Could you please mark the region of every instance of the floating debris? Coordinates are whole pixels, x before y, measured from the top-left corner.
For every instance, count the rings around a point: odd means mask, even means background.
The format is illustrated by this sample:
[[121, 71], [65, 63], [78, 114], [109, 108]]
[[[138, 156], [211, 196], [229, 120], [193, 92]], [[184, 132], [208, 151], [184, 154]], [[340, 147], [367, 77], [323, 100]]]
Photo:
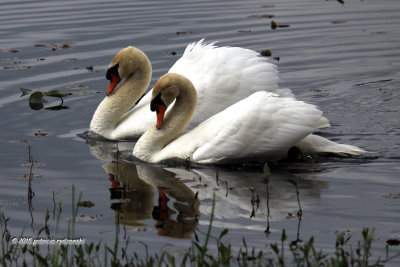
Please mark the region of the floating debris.
[[49, 48], [53, 51], [57, 50], [58, 49], [70, 49], [72, 44], [70, 43], [47, 43], [45, 44], [35, 44], [34, 47], [44, 47]]
[[54, 134], [51, 132], [47, 132], [39, 130], [36, 130], [30, 133], [27, 134], [30, 136], [48, 136]]
[[90, 208], [96, 205], [92, 202], [90, 201], [80, 201], [82, 202], [78, 202], [77, 205], [81, 207], [82, 207]]
[[65, 44], [62, 44], [61, 48], [64, 49], [70, 49], [71, 47], [71, 45], [67, 43], [63, 43]]
[[21, 165], [24, 167], [41, 167], [46, 166], [46, 163], [42, 163], [38, 162], [30, 163], [28, 162]]
[[279, 56], [277, 57], [273, 57], [274, 60], [279, 61], [280, 61], [280, 57]]
[[259, 53], [263, 56], [270, 57], [272, 54], [271, 50], [263, 50]]
[[275, 29], [279, 27], [282, 28], [286, 28], [291, 26], [287, 24], [278, 24], [273, 20], [271, 20], [271, 29]]
[[400, 193], [390, 193], [382, 195], [383, 198], [398, 199], [400, 199]]
[[[83, 215], [83, 214], [81, 215], [76, 217], [75, 220], [78, 222], [82, 222], [93, 221], [97, 219], [95, 216]], [[70, 220], [72, 220], [72, 218], [67, 218]]]
[[17, 49], [0, 49], [0, 52], [9, 53], [17, 53], [20, 51]]
[[81, 90], [89, 88], [87, 87], [89, 86], [81, 85], [71, 85], [73, 86], [69, 86], [66, 88], [77, 90]]
[[276, 6], [272, 4], [268, 4], [270, 5], [264, 5], [260, 7], [262, 8], [273, 8]]
[[4, 66], [3, 69], [8, 70], [27, 70], [31, 68], [31, 66], [20, 66], [16, 65], [18, 66]]
[[178, 35], [182, 35], [195, 34], [195, 32], [191, 31], [179, 31], [175, 33]]
[[385, 31], [375, 31], [377, 32], [372, 32], [369, 34], [374, 35], [383, 35], [388, 33]]
[[1, 58], [0, 60], [5, 61], [13, 61], [13, 64], [19, 64], [20, 62], [17, 57], [7, 57], [5, 58]]
[[400, 246], [400, 240], [398, 239], [390, 239], [385, 242], [390, 246]]
[[[92, 66], [87, 66], [86, 69], [91, 72], [103, 72], [106, 70], [100, 69], [94, 69], [94, 67]], [[77, 69], [79, 69], [78, 67]]]
[[42, 177], [41, 175], [35, 175], [25, 174], [23, 175], [15, 175], [14, 178], [19, 179], [29, 179], [33, 178], [34, 179], [38, 179]]
[[343, 24], [348, 22], [345, 20], [334, 20], [330, 22], [333, 24]]
[[269, 19], [275, 17], [275, 15], [269, 14], [265, 14], [261, 15], [251, 15], [246, 18], [256, 18], [265, 19]]
[[177, 52], [173, 51], [169, 52], [166, 53], [169, 55], [177, 55]]
[[253, 31], [250, 30], [238, 30], [239, 33], [249, 33]]

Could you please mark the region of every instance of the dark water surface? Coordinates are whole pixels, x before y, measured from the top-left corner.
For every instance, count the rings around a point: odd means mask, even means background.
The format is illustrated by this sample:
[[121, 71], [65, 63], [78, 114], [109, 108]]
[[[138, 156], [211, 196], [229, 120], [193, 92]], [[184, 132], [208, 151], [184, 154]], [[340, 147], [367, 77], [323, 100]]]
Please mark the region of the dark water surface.
[[[128, 236], [139, 253], [145, 253], [141, 240], [148, 245], [151, 252], [159, 252], [163, 247], [181, 252], [189, 246], [195, 228], [205, 233], [211, 212], [213, 191], [216, 195], [214, 230], [216, 236], [224, 227], [229, 229], [227, 240], [238, 248], [244, 236], [250, 245], [261, 249], [278, 240], [283, 227], [292, 241], [298, 234], [303, 241], [313, 235], [318, 248], [333, 249], [336, 231], [348, 231], [357, 241], [363, 227], [374, 227], [377, 238], [374, 243], [376, 253], [383, 256], [386, 239], [400, 238], [400, 93], [400, 6], [397, 0], [345, 1], [344, 6], [337, 1], [312, 0], [282, 1], [85, 1], [3, 1], [0, 5], [0, 129], [1, 158], [0, 165], [0, 210], [11, 218], [9, 225], [14, 235], [19, 235], [24, 228], [27, 236], [36, 236], [44, 222], [46, 208], [50, 213], [51, 232], [55, 235], [55, 204], [62, 200], [63, 208], [58, 236], [65, 237], [71, 210], [71, 187], [75, 185], [77, 195], [82, 192], [82, 200], [89, 200], [96, 205], [91, 208], [80, 208], [75, 235], [89, 241], [105, 240], [111, 244], [114, 240], [116, 222], [121, 225], [121, 240]], [[178, 59], [187, 44], [202, 38], [211, 41], [219, 41], [220, 45], [241, 46], [259, 51], [270, 49], [281, 74], [281, 86], [291, 88], [299, 99], [316, 104], [331, 121], [332, 126], [321, 133], [335, 141], [357, 145], [373, 153], [358, 159], [310, 159], [305, 162], [281, 164], [272, 169], [271, 181], [266, 185], [261, 170], [252, 168], [239, 170], [207, 168], [190, 169], [129, 163], [112, 163], [117, 157], [117, 144], [105, 142], [87, 144], [75, 135], [88, 129], [92, 114], [105, 95], [107, 84], [104, 71], [114, 54], [125, 46], [133, 45], [141, 49], [149, 56], [154, 70], [152, 84]], [[61, 110], [58, 98], [47, 97], [44, 107], [53, 109], [31, 110], [27, 96], [21, 97], [20, 88], [35, 90], [58, 90], [74, 94], [65, 98]], [[31, 146], [31, 154], [36, 164], [33, 168], [32, 201], [28, 201], [28, 180], [22, 176], [29, 173], [27, 144], [16, 140], [27, 140]], [[301, 221], [289, 215], [297, 212], [298, 206], [295, 187], [290, 183], [291, 178], [297, 181], [303, 216]], [[158, 201], [160, 187], [167, 193], [169, 214], [165, 220], [165, 204]], [[270, 29], [271, 20], [290, 27]], [[118, 149], [123, 150], [133, 144], [120, 142]], [[272, 234], [265, 235], [268, 219]], [[200, 205], [193, 200], [197, 191]], [[394, 266], [400, 263], [398, 259], [390, 263]], [[271, 210], [268, 218], [267, 202]]]

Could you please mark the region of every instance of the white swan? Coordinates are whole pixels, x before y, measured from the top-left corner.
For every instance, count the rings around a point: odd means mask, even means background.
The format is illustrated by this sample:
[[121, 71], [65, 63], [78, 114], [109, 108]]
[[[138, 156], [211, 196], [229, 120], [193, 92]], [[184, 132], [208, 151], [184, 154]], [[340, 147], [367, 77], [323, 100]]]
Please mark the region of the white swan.
[[[262, 91], [255, 93], [208, 119], [197, 127], [178, 138], [190, 121], [196, 108], [197, 99], [196, 90], [191, 82], [180, 74], [167, 73], [157, 81], [152, 93], [151, 110], [157, 111], [157, 123], [146, 131], [137, 142], [133, 150], [133, 156], [150, 163], [155, 163], [171, 158], [188, 159], [196, 163], [214, 164], [253, 160], [276, 160], [286, 157], [290, 148], [296, 146], [309, 153], [331, 153], [355, 155], [365, 152], [358, 147], [334, 143], [324, 138], [310, 134], [315, 131], [322, 117], [322, 112], [312, 105], [290, 98], [280, 98], [276, 95], [268, 92]], [[175, 101], [174, 105], [164, 118], [165, 109]]]
[[[206, 44], [201, 41], [188, 45], [183, 55], [172, 67], [169, 72], [181, 74], [189, 79], [195, 86], [199, 101], [196, 111], [187, 129], [191, 129], [208, 118], [240, 100], [255, 92], [263, 90], [277, 93], [281, 96], [292, 97], [293, 95], [290, 89], [282, 89], [278, 87], [278, 72], [275, 65], [268, 62], [267, 58], [260, 56], [256, 51], [237, 47], [216, 47], [214, 43]], [[93, 116], [90, 126], [90, 130], [108, 139], [114, 140], [135, 138], [144, 133], [154, 122], [154, 118], [149, 109], [151, 97], [151, 90], [132, 110], [128, 111], [143, 94], [149, 85], [151, 77], [151, 65], [149, 60], [143, 52], [133, 47], [128, 47], [121, 50], [112, 60], [107, 71], [107, 77], [110, 81], [107, 97], [101, 102]]]

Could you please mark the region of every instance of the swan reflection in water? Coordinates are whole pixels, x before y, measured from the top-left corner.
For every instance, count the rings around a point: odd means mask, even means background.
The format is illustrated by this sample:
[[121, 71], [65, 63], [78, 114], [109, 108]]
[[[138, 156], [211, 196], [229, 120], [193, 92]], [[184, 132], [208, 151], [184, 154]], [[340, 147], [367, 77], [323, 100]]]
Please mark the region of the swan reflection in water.
[[[199, 207], [199, 201], [192, 190], [174, 176], [174, 174], [158, 167], [146, 165], [138, 165], [114, 162], [103, 165], [104, 170], [109, 174], [111, 198], [112, 203], [111, 207], [116, 213], [117, 219], [120, 224], [139, 227], [147, 226], [143, 221], [153, 218], [156, 222], [155, 226], [159, 235], [178, 238], [190, 239], [194, 230], [198, 223], [198, 219], [200, 214]], [[158, 194], [158, 200], [154, 206], [155, 194]]]
[[[146, 228], [149, 219], [153, 218], [159, 235], [190, 239], [198, 223], [208, 225], [208, 217], [212, 211], [212, 201], [215, 194], [214, 226], [231, 229], [244, 229], [260, 231], [266, 230], [267, 222], [285, 219], [289, 214], [296, 214], [299, 209], [298, 191], [302, 210], [305, 210], [320, 199], [322, 190], [328, 188], [328, 182], [318, 180], [313, 177], [314, 171], [310, 171], [302, 167], [303, 171], [288, 170], [288, 164], [272, 169], [269, 179], [265, 179], [263, 172], [259, 167], [209, 167], [203, 166], [191, 168], [179, 167], [168, 167], [160, 165], [153, 165], [135, 161], [130, 156], [131, 148], [135, 143], [127, 142], [107, 142], [97, 141], [90, 143], [90, 150], [94, 156], [103, 160], [114, 160], [103, 167], [111, 182], [111, 194], [112, 202], [111, 207], [115, 210], [118, 222], [123, 225]], [[291, 183], [292, 179], [297, 182], [298, 189]], [[296, 163], [289, 165], [291, 169]], [[330, 171], [328, 169], [317, 171]], [[206, 217], [202, 221], [201, 216]]]

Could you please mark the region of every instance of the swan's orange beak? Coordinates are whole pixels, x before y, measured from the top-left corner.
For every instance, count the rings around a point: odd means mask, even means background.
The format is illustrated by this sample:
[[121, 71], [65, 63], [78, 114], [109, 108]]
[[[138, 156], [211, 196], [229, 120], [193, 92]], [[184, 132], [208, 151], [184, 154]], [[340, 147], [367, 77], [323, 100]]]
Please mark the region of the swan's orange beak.
[[156, 111], [157, 115], [157, 120], [156, 127], [158, 130], [161, 129], [162, 124], [165, 112], [167, 108], [167, 107], [161, 97], [161, 93], [158, 93], [151, 101], [150, 108], [152, 112]]
[[112, 75], [109, 76], [111, 77], [109, 87], [106, 94], [108, 96], [110, 96], [113, 91], [120, 81], [121, 80], [118, 76]]
[[156, 105], [157, 120], [156, 127], [157, 129], [161, 129], [162, 124], [166, 108], [166, 106], [164, 105], [160, 105], [156, 104], [155, 107]]

